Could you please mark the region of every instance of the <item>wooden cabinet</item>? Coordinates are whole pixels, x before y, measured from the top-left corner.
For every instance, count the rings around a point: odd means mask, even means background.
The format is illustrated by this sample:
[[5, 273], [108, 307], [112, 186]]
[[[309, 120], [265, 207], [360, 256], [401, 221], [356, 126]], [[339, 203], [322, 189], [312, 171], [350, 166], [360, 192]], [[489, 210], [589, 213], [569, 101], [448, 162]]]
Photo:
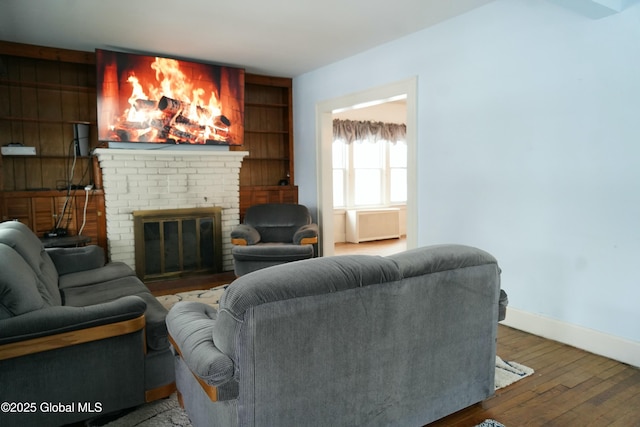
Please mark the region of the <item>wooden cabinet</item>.
[[247, 208], [253, 205], [267, 203], [298, 203], [298, 191], [297, 186], [258, 186], [254, 187], [248, 186], [240, 188], [240, 215], [243, 219]]
[[57, 191], [26, 191], [4, 192], [5, 202], [2, 211], [2, 221], [11, 220], [17, 220], [27, 225], [40, 237], [57, 227], [65, 228], [70, 236], [80, 234], [91, 238], [91, 243], [106, 248], [106, 219], [104, 215], [104, 195], [102, 190], [93, 190], [87, 192], [83, 190], [74, 190], [69, 193]]

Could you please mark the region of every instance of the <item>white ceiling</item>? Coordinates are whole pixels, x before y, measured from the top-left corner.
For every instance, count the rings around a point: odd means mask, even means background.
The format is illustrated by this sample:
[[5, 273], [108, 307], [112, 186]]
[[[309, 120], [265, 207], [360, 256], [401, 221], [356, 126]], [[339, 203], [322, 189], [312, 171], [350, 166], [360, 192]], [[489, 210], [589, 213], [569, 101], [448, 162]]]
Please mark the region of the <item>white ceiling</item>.
[[0, 0], [0, 40], [86, 51], [92, 51], [97, 48], [174, 57], [180, 59], [192, 59], [246, 68], [247, 72], [287, 77], [293, 77], [428, 27], [488, 3], [494, 0], [229, 0], [184, 0], [178, 1], [152, 0]]

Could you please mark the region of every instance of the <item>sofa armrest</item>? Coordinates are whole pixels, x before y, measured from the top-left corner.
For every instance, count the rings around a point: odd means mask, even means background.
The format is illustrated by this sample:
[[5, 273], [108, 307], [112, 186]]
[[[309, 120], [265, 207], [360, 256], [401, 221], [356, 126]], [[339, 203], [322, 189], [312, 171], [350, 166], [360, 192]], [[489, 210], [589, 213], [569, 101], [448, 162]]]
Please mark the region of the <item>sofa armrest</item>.
[[67, 333], [85, 330], [101, 326], [114, 324], [140, 318], [144, 328], [144, 315], [146, 304], [143, 299], [137, 296], [126, 296], [110, 302], [84, 307], [54, 306], [41, 309], [0, 321], [0, 347], [13, 343], [20, 344], [25, 341], [54, 336]]
[[54, 264], [59, 275], [98, 268], [105, 266], [105, 257], [104, 250], [100, 247], [96, 245], [89, 245], [89, 246], [73, 248], [50, 248], [46, 249]]
[[501, 288], [499, 296], [498, 311], [498, 321], [502, 321], [505, 320], [508, 303], [508, 297], [507, 293], [503, 290]]
[[212, 332], [217, 316], [217, 309], [203, 303], [186, 301], [176, 303], [169, 312], [166, 321], [171, 343], [176, 351], [181, 357], [203, 387], [212, 400], [217, 400], [215, 393], [209, 386], [220, 386], [232, 380], [234, 375], [234, 364], [232, 359], [216, 347], [213, 341]]
[[316, 223], [312, 223], [303, 226], [298, 229], [295, 233], [293, 237], [293, 244], [314, 244], [318, 242], [319, 227]]
[[231, 235], [232, 243], [236, 245], [253, 245], [259, 243], [261, 239], [260, 233], [253, 227], [249, 225], [245, 224], [240, 224], [231, 231]]

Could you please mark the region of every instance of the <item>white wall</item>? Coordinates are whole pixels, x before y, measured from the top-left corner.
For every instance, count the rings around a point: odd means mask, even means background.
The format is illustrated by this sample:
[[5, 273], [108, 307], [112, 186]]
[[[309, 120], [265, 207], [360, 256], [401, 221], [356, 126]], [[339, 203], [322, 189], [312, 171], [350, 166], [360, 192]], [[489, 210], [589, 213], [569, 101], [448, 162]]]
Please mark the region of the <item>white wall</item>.
[[[294, 79], [294, 121], [297, 184], [300, 188], [300, 202], [317, 210], [316, 135], [316, 105], [320, 102], [416, 76], [418, 80], [418, 244], [424, 245], [448, 242], [474, 245], [494, 254], [503, 268], [502, 283], [514, 312], [557, 321], [564, 326], [592, 330], [631, 345], [620, 350], [637, 349], [640, 342], [640, 277], [635, 266], [640, 260], [640, 47], [640, 5], [635, 5], [622, 12], [596, 21], [550, 2], [535, 0], [497, 0], [485, 6], [431, 28], [298, 77]], [[638, 364], [636, 354], [630, 363]]]

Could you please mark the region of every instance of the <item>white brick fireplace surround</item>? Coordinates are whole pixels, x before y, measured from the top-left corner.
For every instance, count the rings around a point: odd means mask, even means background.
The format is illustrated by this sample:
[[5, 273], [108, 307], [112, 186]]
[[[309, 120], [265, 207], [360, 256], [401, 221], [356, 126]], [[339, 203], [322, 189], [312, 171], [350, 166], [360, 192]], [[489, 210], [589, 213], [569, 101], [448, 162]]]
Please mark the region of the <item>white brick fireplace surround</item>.
[[152, 150], [103, 148], [94, 150], [101, 166], [105, 198], [108, 247], [110, 260], [123, 262], [135, 269], [134, 227], [132, 212], [139, 210], [152, 210], [209, 207], [222, 207], [223, 267], [225, 271], [233, 271], [233, 260], [231, 254], [230, 230], [239, 223], [239, 174], [242, 161], [249, 152], [241, 151], [196, 150], [193, 146], [188, 150], [181, 150], [164, 148]]

